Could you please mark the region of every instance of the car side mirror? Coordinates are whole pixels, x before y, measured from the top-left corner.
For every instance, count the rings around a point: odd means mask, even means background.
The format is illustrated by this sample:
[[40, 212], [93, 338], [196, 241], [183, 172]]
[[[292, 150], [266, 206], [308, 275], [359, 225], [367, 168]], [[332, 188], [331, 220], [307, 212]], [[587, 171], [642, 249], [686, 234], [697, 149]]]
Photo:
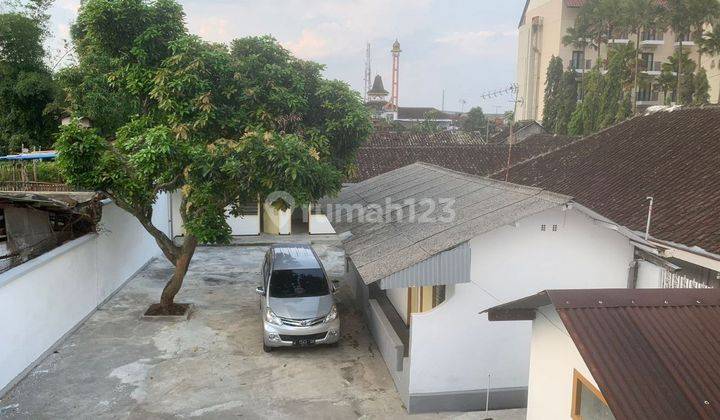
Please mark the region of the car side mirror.
[[265, 296], [265, 289], [261, 286], [257, 286], [255, 290], [257, 294], [261, 296]]

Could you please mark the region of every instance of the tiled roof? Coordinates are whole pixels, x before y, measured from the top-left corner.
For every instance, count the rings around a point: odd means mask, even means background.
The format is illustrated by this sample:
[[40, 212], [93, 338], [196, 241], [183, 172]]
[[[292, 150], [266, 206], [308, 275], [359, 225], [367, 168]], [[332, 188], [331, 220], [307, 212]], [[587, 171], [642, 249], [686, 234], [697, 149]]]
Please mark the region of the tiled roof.
[[535, 308], [552, 303], [599, 387], [616, 419], [720, 419], [720, 363], [717, 358], [720, 345], [720, 289], [601, 289], [596, 290], [550, 290], [530, 297], [493, 308], [488, 311], [489, 319], [534, 319]]
[[[644, 231], [647, 219], [648, 197], [654, 198], [650, 235], [657, 239], [700, 248], [712, 253], [720, 254], [720, 152], [720, 107], [706, 107], [662, 111], [632, 119], [554, 151], [512, 167], [509, 172], [509, 181], [524, 185], [535, 186], [573, 196], [576, 201], [613, 221], [636, 231]], [[504, 172], [493, 175], [498, 179], [504, 179]]]
[[457, 116], [445, 113], [435, 108], [429, 107], [398, 107], [398, 119], [407, 120], [421, 120], [426, 119], [428, 113], [434, 113], [436, 119], [455, 119]]
[[565, 0], [565, 3], [567, 7], [581, 7], [585, 4], [585, 0]]
[[[408, 133], [384, 133], [380, 132], [373, 135], [364, 146], [358, 150], [357, 159], [358, 173], [352, 181], [361, 181], [416, 162], [425, 162], [474, 175], [485, 176], [501, 170], [507, 166], [508, 154], [508, 145], [484, 145], [479, 137], [454, 133], [446, 133], [426, 135], [420, 135]], [[563, 146], [575, 139], [571, 137], [544, 135], [534, 135], [512, 148], [511, 163], [520, 162]]]
[[[569, 197], [534, 188], [515, 185], [486, 178], [473, 176], [424, 163], [416, 163], [343, 188], [338, 198], [331, 200], [341, 205], [337, 213], [331, 215], [334, 227], [338, 233], [351, 231], [352, 235], [345, 243], [345, 249], [362, 278], [368, 284], [383, 279], [466, 242], [476, 236], [540, 212], [570, 202]], [[443, 215], [447, 216], [445, 204], [448, 199], [454, 200], [452, 207], [456, 215], [445, 222], [441, 219]], [[436, 204], [431, 214], [427, 215], [428, 199]], [[351, 207], [357, 204], [366, 209], [362, 214]], [[429, 220], [418, 220], [417, 215], [422, 215]], [[398, 206], [392, 208], [388, 203]]]

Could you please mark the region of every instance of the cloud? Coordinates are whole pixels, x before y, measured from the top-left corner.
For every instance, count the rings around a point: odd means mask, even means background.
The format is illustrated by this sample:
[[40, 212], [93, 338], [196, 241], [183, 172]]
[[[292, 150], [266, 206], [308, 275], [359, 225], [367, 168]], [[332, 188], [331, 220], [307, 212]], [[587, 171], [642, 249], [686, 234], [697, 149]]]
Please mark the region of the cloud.
[[303, 30], [300, 38], [294, 41], [286, 42], [285, 45], [293, 54], [300, 58], [316, 60], [325, 57], [333, 52], [328, 47], [328, 40], [313, 30]]
[[58, 0], [57, 5], [61, 8], [71, 12], [75, 14], [77, 13], [80, 7], [80, 0]]

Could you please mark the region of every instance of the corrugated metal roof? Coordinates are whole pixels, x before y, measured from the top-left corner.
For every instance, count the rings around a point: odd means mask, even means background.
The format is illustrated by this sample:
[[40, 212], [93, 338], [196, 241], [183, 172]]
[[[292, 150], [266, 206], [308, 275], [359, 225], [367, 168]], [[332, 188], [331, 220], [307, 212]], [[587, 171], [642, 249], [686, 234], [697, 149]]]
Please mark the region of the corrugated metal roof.
[[601, 289], [597, 290], [569, 290], [549, 291], [488, 310], [490, 318], [494, 314], [506, 315], [514, 311], [524, 316], [531, 309], [550, 302], [554, 305], [570, 335], [598, 385], [616, 419], [720, 419], [720, 318], [720, 289]]
[[431, 257], [426, 260], [400, 271], [392, 274], [381, 280], [380, 285], [381, 289], [417, 287], [441, 284], [447, 285], [452, 284], [466, 283], [470, 282], [470, 248], [467, 242], [452, 249], [442, 252]]
[[[381, 280], [470, 240], [474, 237], [548, 209], [568, 203], [572, 198], [535, 188], [522, 186], [465, 174], [423, 163], [416, 163], [344, 188], [335, 201], [342, 209], [329, 215], [338, 234], [349, 231], [353, 234], [345, 243], [346, 253], [353, 261], [359, 273], [367, 284]], [[448, 221], [431, 221], [447, 213], [445, 207], [439, 203], [447, 199], [454, 200], [452, 207], [456, 216]], [[357, 203], [364, 211], [364, 218], [349, 207]], [[437, 204], [433, 211], [428, 211], [428, 201]], [[424, 222], [418, 218], [423, 215], [428, 217], [430, 221]], [[388, 201], [397, 207], [387, 206]]]

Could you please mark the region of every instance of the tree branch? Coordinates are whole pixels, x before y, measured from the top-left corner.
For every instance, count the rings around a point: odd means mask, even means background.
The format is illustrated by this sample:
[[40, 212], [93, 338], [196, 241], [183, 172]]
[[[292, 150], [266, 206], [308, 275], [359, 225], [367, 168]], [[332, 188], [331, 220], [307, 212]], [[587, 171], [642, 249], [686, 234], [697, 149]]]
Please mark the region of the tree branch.
[[118, 206], [134, 216], [154, 239], [166, 258], [174, 265], [176, 265], [181, 248], [174, 244], [173, 240], [167, 236], [164, 232], [155, 227], [151, 220], [151, 213], [149, 217], [140, 210], [112, 194], [108, 193], [108, 194]]

